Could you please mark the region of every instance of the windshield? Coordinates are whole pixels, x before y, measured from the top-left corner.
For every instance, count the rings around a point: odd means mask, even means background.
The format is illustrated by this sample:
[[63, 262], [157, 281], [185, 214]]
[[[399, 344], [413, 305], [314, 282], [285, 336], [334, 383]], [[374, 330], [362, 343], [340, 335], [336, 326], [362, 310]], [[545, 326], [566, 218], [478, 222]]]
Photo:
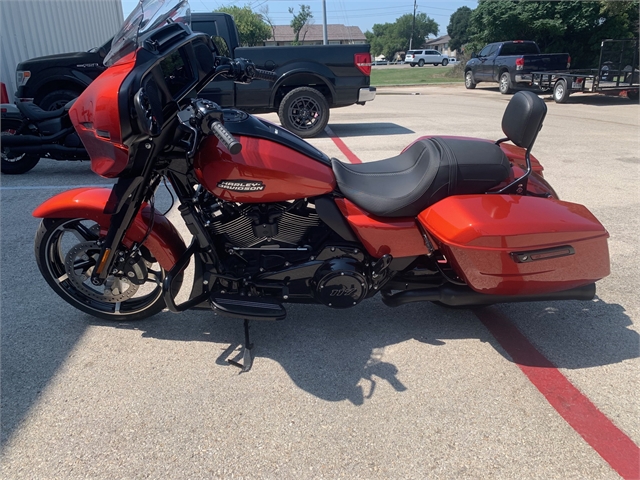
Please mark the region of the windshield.
[[191, 18], [188, 0], [140, 0], [139, 4], [125, 20], [120, 30], [113, 39], [112, 46], [104, 61], [104, 66], [110, 66], [139, 47], [138, 41], [141, 36], [172, 22], [178, 22], [190, 25]]

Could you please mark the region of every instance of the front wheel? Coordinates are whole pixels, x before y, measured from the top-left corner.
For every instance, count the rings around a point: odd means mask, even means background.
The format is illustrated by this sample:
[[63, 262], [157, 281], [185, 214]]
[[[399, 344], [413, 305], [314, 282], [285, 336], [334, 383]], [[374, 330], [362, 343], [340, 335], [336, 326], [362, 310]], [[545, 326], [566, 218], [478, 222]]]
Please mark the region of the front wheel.
[[443, 59], [442, 64], [442, 66], [447, 66], [449, 62], [448, 59]]
[[[118, 270], [108, 277], [103, 285], [98, 286], [91, 284], [91, 275], [97, 264], [100, 251], [98, 243], [100, 228], [96, 222], [81, 218], [72, 219], [43, 219], [35, 237], [35, 253], [38, 266], [42, 275], [52, 289], [62, 298], [77, 309], [99, 318], [116, 321], [130, 321], [144, 319], [162, 311], [165, 305], [162, 293], [162, 283], [165, 277], [165, 272], [147, 250], [142, 247], [140, 256], [130, 262], [124, 259], [124, 252], [117, 252], [118, 258], [123, 257], [122, 262], [116, 263]], [[182, 277], [176, 279], [176, 286], [181, 283]]]
[[329, 106], [324, 96], [316, 89], [308, 87], [299, 87], [289, 92], [282, 100], [278, 113], [281, 123], [286, 129], [299, 136], [305, 138], [314, 137], [324, 130], [329, 120]]
[[[41, 158], [36, 154], [16, 154], [12, 152], [2, 144], [0, 171], [4, 174], [23, 174], [34, 168]], [[22, 124], [22, 120], [12, 119], [2, 119], [1, 124], [1, 136], [10, 135], [16, 135], [18, 130]]]
[[499, 90], [501, 94], [506, 94], [504, 95], [511, 93], [512, 89], [510, 74], [507, 72], [505, 72], [501, 74], [499, 81]]
[[465, 74], [465, 87], [468, 89], [473, 89], [476, 87], [476, 83], [474, 82], [473, 75], [471, 71], [467, 71]]

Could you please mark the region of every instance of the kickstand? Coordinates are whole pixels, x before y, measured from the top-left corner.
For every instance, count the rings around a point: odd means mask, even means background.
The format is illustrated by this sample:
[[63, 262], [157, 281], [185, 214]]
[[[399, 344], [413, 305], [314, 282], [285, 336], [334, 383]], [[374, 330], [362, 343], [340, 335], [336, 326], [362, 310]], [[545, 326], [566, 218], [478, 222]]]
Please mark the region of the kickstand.
[[[253, 345], [250, 341], [249, 330], [249, 320], [245, 319], [244, 322], [244, 336], [245, 338], [243, 347], [241, 353], [243, 360], [242, 364], [234, 360], [230, 359], [227, 360], [228, 363], [241, 369], [241, 373], [248, 372], [252, 368], [253, 358]], [[236, 357], [238, 359], [240, 355]]]

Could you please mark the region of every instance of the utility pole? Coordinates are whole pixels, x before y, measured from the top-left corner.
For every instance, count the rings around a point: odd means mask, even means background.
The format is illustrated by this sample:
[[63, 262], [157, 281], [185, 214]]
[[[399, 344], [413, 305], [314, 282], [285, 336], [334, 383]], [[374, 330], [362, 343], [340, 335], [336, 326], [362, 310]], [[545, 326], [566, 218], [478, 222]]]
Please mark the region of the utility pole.
[[410, 51], [413, 43], [413, 32], [415, 31], [416, 27], [416, 8], [418, 8], [418, 0], [413, 0], [413, 25], [411, 25], [411, 38], [409, 38], [409, 49]]
[[414, 0], [413, 19], [411, 35], [410, 39], [409, 50], [413, 49], [412, 48], [412, 40], [414, 35], [415, 25], [415, 21], [417, 5], [417, 0]]
[[322, 4], [323, 6], [323, 45], [327, 45], [328, 44], [327, 23], [326, 2], [326, 0], [323, 0]]

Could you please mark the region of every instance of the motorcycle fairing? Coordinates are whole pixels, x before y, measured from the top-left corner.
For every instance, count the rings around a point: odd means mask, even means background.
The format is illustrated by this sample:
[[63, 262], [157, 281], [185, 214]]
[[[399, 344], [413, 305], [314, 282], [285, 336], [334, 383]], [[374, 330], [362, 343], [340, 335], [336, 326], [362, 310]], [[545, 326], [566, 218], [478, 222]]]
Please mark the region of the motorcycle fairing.
[[236, 155], [232, 155], [223, 147], [214, 135], [204, 139], [194, 161], [194, 167], [197, 179], [207, 190], [223, 200], [244, 203], [279, 202], [323, 195], [334, 191], [336, 185], [332, 168], [283, 144], [267, 139], [237, 135], [236, 139], [242, 144], [242, 151]]
[[607, 240], [609, 234], [600, 223], [584, 206], [554, 199], [529, 196], [487, 194], [449, 197], [428, 208], [419, 215], [418, 219], [459, 274], [472, 289], [480, 293], [499, 295], [524, 295], [557, 292], [587, 285], [603, 278], [610, 273]]
[[69, 116], [91, 159], [91, 167], [94, 172], [105, 177], [116, 177], [125, 167], [129, 161], [128, 147], [123, 143], [119, 98], [120, 88], [125, 79], [135, 67], [135, 54], [131, 54], [117, 64], [106, 70], [92, 82], [76, 101], [69, 111]]
[[[47, 200], [34, 210], [33, 216], [37, 218], [85, 218], [94, 221], [100, 225], [102, 236], [108, 230], [111, 220], [111, 215], [103, 213], [111, 192], [108, 188], [78, 188], [61, 193]], [[169, 271], [185, 251], [186, 247], [179, 233], [170, 221], [162, 214], [154, 212], [152, 229], [144, 244], [165, 270]], [[141, 242], [144, 238], [151, 222], [151, 208], [147, 205], [143, 205], [127, 230], [123, 243], [129, 248], [135, 243]]]

